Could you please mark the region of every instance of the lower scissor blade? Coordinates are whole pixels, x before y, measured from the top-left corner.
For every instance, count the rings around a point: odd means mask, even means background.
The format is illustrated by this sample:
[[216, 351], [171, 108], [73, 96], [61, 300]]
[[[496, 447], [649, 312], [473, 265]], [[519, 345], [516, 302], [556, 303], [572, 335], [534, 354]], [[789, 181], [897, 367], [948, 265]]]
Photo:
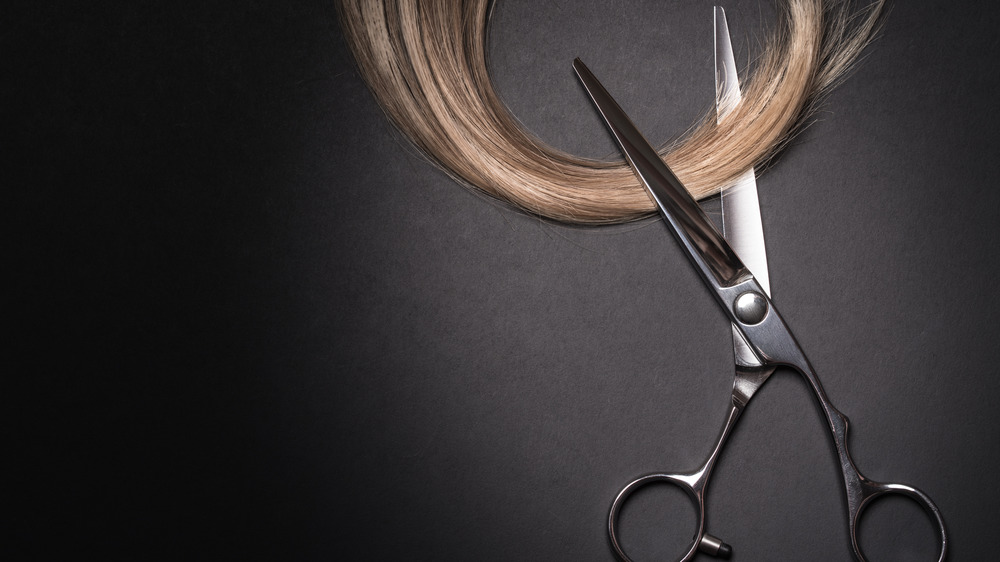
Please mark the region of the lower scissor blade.
[[[730, 245], [769, 296], [770, 291], [765, 244], [754, 169], [750, 167], [734, 185], [723, 190], [721, 194], [723, 233]], [[721, 120], [734, 109], [741, 99], [740, 89], [725, 12], [721, 7], [715, 7], [715, 50], [716, 98], [717, 120]]]
[[752, 168], [743, 174], [736, 184], [723, 190], [721, 194], [721, 202], [723, 229], [724, 236], [737, 255], [758, 281], [766, 293], [770, 296], [770, 287], [765, 244], [756, 182]]
[[[770, 294], [766, 254], [754, 168], [749, 168], [734, 185], [723, 190], [721, 196], [723, 235], [765, 291]], [[721, 121], [726, 115], [733, 111], [741, 100], [741, 92], [724, 8], [716, 6], [715, 11], [715, 60], [717, 121]], [[737, 366], [737, 387], [733, 390], [744, 400], [748, 400], [774, 369], [760, 371], [761, 363], [744, 340], [738, 329], [733, 324], [732, 329], [735, 362]]]

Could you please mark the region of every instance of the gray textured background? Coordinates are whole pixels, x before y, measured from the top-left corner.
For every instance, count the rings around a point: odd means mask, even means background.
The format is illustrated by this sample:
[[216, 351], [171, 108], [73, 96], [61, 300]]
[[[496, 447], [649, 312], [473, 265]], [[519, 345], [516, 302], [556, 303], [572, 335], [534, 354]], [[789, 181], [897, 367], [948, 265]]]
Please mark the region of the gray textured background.
[[[12, 13], [4, 44], [13, 73], [3, 98], [8, 127], [14, 293], [10, 377], [30, 390], [12, 409], [14, 489], [24, 495], [8, 504], [13, 544], [31, 557], [481, 560], [612, 560], [604, 529], [608, 505], [621, 484], [649, 470], [689, 470], [704, 458], [726, 411], [732, 379], [730, 328], [674, 241], [658, 221], [600, 229], [568, 228], [533, 219], [461, 188], [416, 155], [389, 125], [356, 73], [329, 2], [173, 5], [154, 3], [90, 6], [44, 4]], [[997, 276], [997, 9], [949, 1], [897, 2], [884, 33], [853, 76], [833, 93], [816, 121], [759, 181], [774, 297], [838, 407], [852, 418], [852, 454], [866, 476], [918, 485], [937, 501], [950, 527], [954, 561], [992, 558], [998, 464]], [[675, 138], [712, 105], [712, 2], [502, 1], [496, 7], [491, 50], [495, 83], [515, 114], [545, 142], [595, 158], [618, 153], [570, 69], [572, 58], [583, 57], [654, 143]], [[844, 560], [850, 558], [840, 478], [827, 428], [805, 384], [793, 373], [778, 372], [751, 403], [718, 466], [708, 499], [709, 530], [735, 546], [735, 560]], [[644, 559], [677, 552], [693, 525], [693, 513], [676, 493], [663, 489], [640, 497], [625, 514], [625, 540]], [[903, 500], [879, 503], [862, 529], [873, 560], [933, 560], [933, 531], [918, 507]], [[749, 60], [775, 15], [771, 3], [739, 0], [726, 4], [739, 60]]]

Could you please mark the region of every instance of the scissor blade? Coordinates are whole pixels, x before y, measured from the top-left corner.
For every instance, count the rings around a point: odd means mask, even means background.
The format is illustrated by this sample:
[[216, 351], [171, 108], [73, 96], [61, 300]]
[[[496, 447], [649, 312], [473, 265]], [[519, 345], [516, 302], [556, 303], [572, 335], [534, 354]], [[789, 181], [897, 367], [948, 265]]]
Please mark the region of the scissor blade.
[[[723, 234], [768, 295], [770, 291], [765, 247], [754, 168], [750, 168], [739, 177], [735, 184], [723, 190], [720, 198], [722, 214]], [[741, 91], [725, 11], [721, 6], [715, 6], [715, 65], [717, 122], [721, 122], [741, 102]], [[761, 364], [734, 324], [732, 330], [735, 362], [738, 370], [743, 368], [742, 377], [737, 377], [737, 386], [742, 379], [744, 388], [739, 389], [747, 400], [774, 369], [760, 371]]]
[[717, 121], [734, 109], [741, 99], [741, 94], [731, 41], [724, 9], [719, 6], [714, 7], [715, 27], [714, 33], [715, 45], [716, 95]]
[[[770, 291], [765, 244], [754, 169], [750, 168], [737, 181], [734, 185], [722, 191], [721, 198], [723, 232], [726, 239], [769, 296]], [[723, 8], [716, 6], [715, 11], [715, 48], [717, 121], [720, 121], [734, 109], [741, 100], [741, 94], [727, 21]]]
[[634, 125], [620, 107], [580, 59], [575, 59], [574, 69], [621, 147], [623, 152], [670, 226], [672, 231], [704, 278], [717, 292], [720, 287], [730, 287], [750, 276], [749, 272], [723, 237], [717, 230], [688, 192]]

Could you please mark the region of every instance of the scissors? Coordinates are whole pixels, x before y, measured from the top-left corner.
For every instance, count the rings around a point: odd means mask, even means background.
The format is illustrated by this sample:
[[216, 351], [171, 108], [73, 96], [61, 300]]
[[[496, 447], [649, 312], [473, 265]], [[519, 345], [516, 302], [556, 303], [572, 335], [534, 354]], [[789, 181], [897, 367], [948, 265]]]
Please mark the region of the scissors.
[[[930, 497], [918, 489], [904, 484], [875, 482], [863, 476], [852, 461], [847, 445], [848, 418], [831, 404], [818, 377], [770, 298], [765, 249], [753, 169], [747, 171], [735, 187], [722, 192], [724, 236], [720, 234], [680, 182], [588, 68], [577, 58], [573, 67], [628, 160], [680, 244], [732, 322], [735, 359], [735, 378], [730, 409], [718, 438], [703, 465], [689, 473], [650, 473], [627, 484], [613, 501], [608, 521], [609, 540], [618, 557], [627, 562], [631, 560], [624, 550], [618, 536], [618, 517], [623, 505], [635, 491], [650, 484], [669, 484], [682, 488], [695, 503], [698, 518], [697, 531], [690, 546], [680, 560], [690, 560], [699, 552], [728, 559], [733, 548], [705, 531], [705, 493], [715, 463], [746, 405], [777, 367], [790, 367], [802, 375], [817, 399], [832, 434], [845, 486], [849, 532], [854, 556], [860, 561], [866, 561], [858, 543], [857, 528], [861, 516], [873, 500], [890, 493], [909, 497], [921, 505], [938, 529], [940, 541], [939, 562], [946, 558], [948, 539], [942, 515]], [[738, 103], [740, 94], [725, 15], [718, 6], [715, 13], [717, 98], [719, 120]]]

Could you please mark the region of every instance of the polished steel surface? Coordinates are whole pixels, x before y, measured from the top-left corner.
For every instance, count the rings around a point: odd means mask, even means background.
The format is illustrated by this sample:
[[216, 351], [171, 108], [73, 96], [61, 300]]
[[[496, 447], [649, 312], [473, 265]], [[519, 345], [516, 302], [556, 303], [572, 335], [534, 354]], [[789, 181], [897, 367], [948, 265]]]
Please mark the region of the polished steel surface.
[[[770, 288], [764, 235], [754, 169], [750, 168], [743, 173], [732, 186], [724, 188], [720, 195], [723, 232], [724, 237], [760, 284], [766, 294], [770, 296]], [[716, 6], [714, 10], [714, 26], [716, 105], [717, 122], [721, 122], [735, 108], [742, 98], [726, 15], [722, 7]], [[766, 367], [759, 360], [744, 339], [737, 326], [732, 324], [732, 333], [734, 352], [735, 376], [733, 392], [733, 402], [744, 406], [774, 371], [774, 367]], [[754, 316], [766, 312], [766, 300], [762, 306], [756, 298], [750, 302], [757, 308]]]
[[741, 294], [737, 298], [734, 305], [734, 313], [737, 319], [742, 323], [751, 325], [756, 324], [763, 320], [767, 312], [768, 307], [767, 302], [763, 295], [752, 291]]
[[[940, 542], [939, 561], [946, 559], [948, 547], [947, 533], [941, 513], [929, 496], [909, 485], [874, 482], [863, 476], [854, 465], [847, 446], [848, 418], [831, 404], [817, 376], [791, 332], [767, 295], [767, 289], [747, 268], [730, 245], [715, 229], [696, 203], [613, 99], [583, 63], [577, 58], [574, 68], [630, 162], [676, 237], [732, 321], [737, 351], [735, 380], [730, 411], [712, 451], [701, 467], [691, 473], [653, 473], [634, 480], [624, 487], [613, 502], [607, 523], [612, 547], [622, 560], [630, 560], [618, 537], [618, 517], [622, 507], [633, 492], [649, 484], [664, 483], [675, 485], [686, 491], [696, 505], [698, 517], [697, 533], [681, 560], [689, 560], [699, 552], [726, 558], [732, 549], [719, 539], [705, 532], [705, 494], [712, 470], [744, 407], [777, 366], [788, 366], [799, 372], [808, 383], [819, 404], [831, 431], [845, 487], [848, 522], [852, 550], [857, 560], [865, 561], [857, 537], [858, 520], [872, 500], [886, 494], [903, 494], [919, 503], [938, 528]], [[729, 216], [756, 213], [759, 224], [759, 212], [755, 202], [753, 207], [742, 202], [730, 207]], [[763, 236], [740, 234], [737, 238], [763, 253]], [[729, 77], [735, 75], [722, 65], [723, 84], [731, 84]], [[740, 356], [740, 345], [749, 350], [750, 359]], [[720, 100], [731, 99], [731, 95], [719, 95]], [[732, 91], [728, 85], [719, 92]]]
[[672, 230], [704, 276], [711, 277], [714, 284], [721, 286], [732, 286], [751, 276], [736, 254], [707, 218], [704, 213], [673, 173], [660, 158], [656, 151], [635, 127], [627, 116], [583, 63], [578, 58], [574, 62], [574, 68], [623, 150], [627, 159], [639, 175], [649, 194], [659, 207], [671, 209], [665, 218], [673, 226]]
[[[729, 244], [754, 276], [767, 295], [771, 296], [771, 284], [767, 268], [767, 254], [764, 242], [764, 227], [760, 215], [760, 202], [757, 196], [757, 182], [755, 169], [751, 168], [742, 174], [734, 184], [723, 189], [719, 197], [722, 209], [722, 232]], [[715, 6], [715, 105], [716, 121], [720, 122], [733, 111], [742, 98], [732, 43], [729, 36], [729, 25], [726, 19], [726, 11], [720, 6]], [[753, 368], [760, 367], [760, 363], [739, 333], [739, 328], [733, 325], [733, 350], [738, 368], [747, 367]], [[774, 369], [765, 372], [756, 370], [755, 385], [737, 379], [741, 396], [746, 400], [767, 378]]]
[[[722, 211], [723, 235], [769, 296], [770, 288], [765, 243], [754, 168], [749, 168], [733, 185], [723, 189], [720, 196]], [[715, 7], [715, 45], [716, 105], [717, 121], [721, 122], [734, 109], [742, 98], [725, 13], [721, 7]]]

